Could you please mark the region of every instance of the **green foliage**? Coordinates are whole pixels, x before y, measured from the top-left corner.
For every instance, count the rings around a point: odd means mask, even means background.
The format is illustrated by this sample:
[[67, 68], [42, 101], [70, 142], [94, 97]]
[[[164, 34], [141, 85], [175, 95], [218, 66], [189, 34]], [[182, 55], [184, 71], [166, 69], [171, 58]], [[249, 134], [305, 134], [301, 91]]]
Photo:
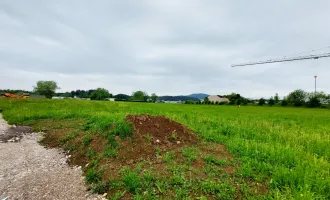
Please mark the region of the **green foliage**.
[[106, 157], [112, 157], [113, 158], [117, 156], [117, 150], [114, 148], [107, 146], [106, 146], [104, 150], [103, 155]]
[[89, 169], [86, 174], [85, 177], [85, 181], [89, 184], [93, 183], [97, 183], [97, 182], [101, 181], [102, 170], [97, 171], [94, 169]]
[[89, 145], [92, 140], [92, 137], [90, 135], [86, 135], [83, 139], [83, 143], [85, 146]]
[[154, 103], [158, 100], [158, 96], [154, 93], [152, 93], [150, 99], [151, 97], [151, 101]]
[[103, 194], [107, 192], [108, 184], [105, 182], [100, 181], [98, 182], [92, 186], [92, 190], [91, 188], [92, 193], [94, 193]]
[[235, 192], [235, 188], [228, 183], [217, 183], [213, 181], [204, 181], [206, 182], [202, 182], [200, 186], [202, 191], [208, 194], [212, 194], [217, 196], [218, 199], [234, 199], [236, 196]]
[[288, 95], [287, 99], [289, 103], [290, 104], [294, 106], [298, 106], [296, 107], [302, 106], [304, 105], [307, 98], [307, 93], [305, 91], [301, 90], [296, 90], [292, 92]]
[[48, 98], [52, 98], [54, 95], [56, 91], [56, 89], [59, 89], [56, 82], [54, 81], [38, 81], [36, 86], [34, 88], [34, 92], [39, 94], [41, 95], [45, 95], [47, 99]]
[[64, 143], [76, 137], [77, 133], [78, 132], [72, 132], [68, 134], [66, 134], [66, 135], [61, 137], [58, 139], [58, 143]]
[[268, 102], [269, 107], [270, 106], [273, 106], [275, 103], [275, 101], [273, 97], [271, 97]]
[[169, 162], [173, 160], [175, 156], [173, 152], [167, 152], [163, 157], [163, 161], [165, 162]]
[[281, 106], [287, 106], [289, 103], [285, 97], [281, 102]]
[[187, 147], [183, 149], [182, 148], [182, 152], [183, 156], [187, 157], [189, 162], [190, 162], [190, 163], [195, 161], [196, 160], [199, 153], [198, 149], [194, 147]]
[[91, 93], [90, 98], [92, 100], [105, 100], [110, 97], [111, 97], [111, 94], [108, 92], [109, 91], [103, 88], [97, 88], [96, 90]]
[[110, 147], [117, 148], [119, 147], [119, 145], [114, 136], [114, 135], [109, 134], [107, 137], [107, 139], [108, 143], [112, 146]]
[[264, 98], [260, 98], [258, 102], [259, 107], [260, 106], [264, 106], [262, 105], [266, 104], [266, 102]]
[[279, 99], [278, 93], [276, 93], [274, 98], [275, 104], [278, 104], [280, 100]]
[[134, 101], [147, 101], [148, 99], [149, 98], [147, 93], [142, 91], [135, 91], [137, 92], [133, 92], [131, 100], [132, 99]]
[[211, 155], [207, 155], [209, 156], [205, 156], [204, 159], [205, 162], [211, 164], [220, 165], [218, 166], [223, 166], [227, 165], [227, 161], [223, 159], [222, 160], [216, 159]]
[[140, 177], [137, 172], [133, 171], [132, 171], [129, 169], [124, 169], [122, 179], [124, 183], [128, 190], [132, 193], [136, 193], [139, 188], [141, 185], [141, 181]]

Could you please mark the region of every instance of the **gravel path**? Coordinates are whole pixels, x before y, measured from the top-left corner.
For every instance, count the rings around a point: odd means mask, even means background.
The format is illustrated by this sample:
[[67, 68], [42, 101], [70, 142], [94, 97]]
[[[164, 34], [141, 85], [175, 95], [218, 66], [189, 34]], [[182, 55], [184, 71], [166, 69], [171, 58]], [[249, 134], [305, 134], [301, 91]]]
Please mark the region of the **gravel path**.
[[[57, 149], [47, 149], [37, 143], [41, 136], [37, 133], [27, 133], [29, 134], [22, 135], [18, 141], [13, 142], [8, 142], [0, 141], [0, 200], [5, 199], [9, 200], [14, 199], [25, 199], [29, 200], [44, 199], [59, 199], [63, 200], [68, 199], [102, 199], [102, 196], [91, 195], [86, 189], [82, 175], [82, 170], [78, 167], [69, 167], [66, 162], [66, 155], [62, 153]], [[6, 135], [11, 126], [8, 125], [2, 118], [0, 113], [0, 135]]]

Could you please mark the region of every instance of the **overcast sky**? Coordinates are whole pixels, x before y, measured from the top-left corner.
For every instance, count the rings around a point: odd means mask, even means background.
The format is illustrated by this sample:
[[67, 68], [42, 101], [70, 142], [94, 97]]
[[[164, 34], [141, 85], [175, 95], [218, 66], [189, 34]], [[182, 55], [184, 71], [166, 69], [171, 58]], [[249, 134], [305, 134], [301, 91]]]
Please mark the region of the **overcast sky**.
[[[294, 89], [303, 89], [307, 91], [314, 91], [314, 74], [318, 75], [318, 89], [330, 93], [330, 58], [232, 68], [231, 64], [249, 61], [254, 61], [296, 55], [303, 52], [330, 46], [330, 0], [311, 1], [307, 0], [248, 1], [244, 0], [229, 1], [215, 0], [58, 0], [0, 0], [0, 88], [33, 90], [32, 86], [39, 80], [55, 80], [63, 91], [104, 87], [114, 94], [123, 93], [131, 94], [134, 90], [143, 90], [149, 93], [155, 92], [159, 95], [176, 95], [200, 92], [211, 94], [224, 94], [235, 92], [247, 97], [269, 97], [278, 92], [282, 97]], [[306, 54], [330, 52], [329, 47]]]

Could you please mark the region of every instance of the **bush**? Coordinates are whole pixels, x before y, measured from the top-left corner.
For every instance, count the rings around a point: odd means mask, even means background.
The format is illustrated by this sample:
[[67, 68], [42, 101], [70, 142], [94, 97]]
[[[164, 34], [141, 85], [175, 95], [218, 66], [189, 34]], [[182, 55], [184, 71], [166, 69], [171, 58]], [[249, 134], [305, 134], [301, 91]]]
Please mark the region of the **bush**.
[[296, 90], [292, 92], [288, 95], [287, 99], [288, 101], [291, 105], [299, 107], [299, 106], [303, 106], [305, 103], [307, 97], [307, 93], [305, 91], [301, 90]]
[[318, 97], [314, 96], [315, 97], [311, 97], [310, 99], [307, 103], [307, 107], [314, 108], [322, 106], [321, 105], [321, 103]]
[[266, 102], [264, 98], [261, 98], [258, 103], [258, 105], [263, 106]]

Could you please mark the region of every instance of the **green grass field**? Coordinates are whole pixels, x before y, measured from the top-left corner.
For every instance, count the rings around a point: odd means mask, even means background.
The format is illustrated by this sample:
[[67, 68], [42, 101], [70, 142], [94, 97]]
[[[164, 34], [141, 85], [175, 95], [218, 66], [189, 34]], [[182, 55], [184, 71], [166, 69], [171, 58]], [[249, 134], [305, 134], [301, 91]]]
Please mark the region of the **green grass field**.
[[[169, 180], [153, 179], [149, 174], [140, 175], [135, 170], [123, 169], [121, 181], [112, 184], [119, 192], [110, 197], [114, 199], [124, 196], [125, 191], [131, 194], [133, 199], [151, 199], [159, 197], [158, 193], [166, 193], [166, 189], [170, 190], [175, 194], [175, 198], [188, 199], [194, 193], [201, 194], [200, 199], [212, 198], [227, 199], [330, 199], [330, 109], [316, 109], [296, 108], [243, 106], [239, 108], [231, 106], [185, 105], [91, 101], [67, 100], [35, 100], [31, 99], [19, 100], [0, 99], [0, 110], [2, 110], [3, 116], [11, 124], [24, 124], [42, 128], [44, 120], [52, 120], [50, 127], [56, 129], [62, 126], [60, 122], [72, 122], [73, 132], [62, 138], [62, 142], [68, 141], [82, 130], [86, 131], [81, 145], [88, 145], [94, 134], [99, 134], [105, 131], [110, 125], [117, 124], [125, 133], [125, 123], [124, 118], [129, 114], [138, 114], [163, 115], [183, 124], [191, 129], [206, 141], [224, 144], [234, 157], [236, 170], [233, 176], [220, 179], [213, 179], [208, 182], [195, 184], [188, 178], [184, 179], [179, 176]], [[90, 170], [85, 174], [93, 182], [100, 178], [97, 170]], [[267, 192], [260, 193], [253, 191], [254, 185], [260, 183], [267, 187]], [[169, 181], [183, 181], [180, 187], [173, 186]], [[101, 182], [95, 190], [105, 187]], [[110, 156], [116, 152], [110, 150], [106, 154]], [[166, 155], [165, 159], [170, 159], [172, 155]], [[149, 196], [143, 196], [150, 189]], [[217, 184], [214, 180], [219, 180], [221, 184]], [[209, 162], [216, 162], [209, 158]], [[232, 194], [234, 189], [237, 195]], [[89, 154], [94, 155], [90, 150]]]

